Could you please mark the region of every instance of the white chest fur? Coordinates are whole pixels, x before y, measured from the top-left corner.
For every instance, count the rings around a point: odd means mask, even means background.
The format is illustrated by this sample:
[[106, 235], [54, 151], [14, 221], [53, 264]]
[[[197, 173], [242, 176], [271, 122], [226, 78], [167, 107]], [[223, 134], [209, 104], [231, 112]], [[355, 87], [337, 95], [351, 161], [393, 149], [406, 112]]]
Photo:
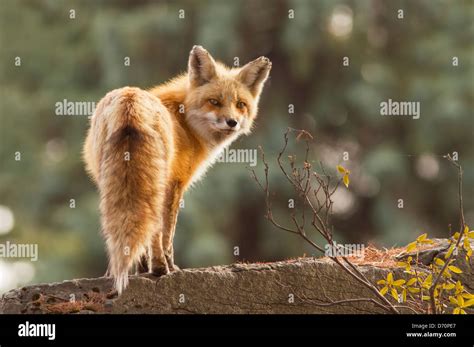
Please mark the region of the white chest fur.
[[237, 138], [237, 136], [233, 136], [228, 139], [223, 142], [223, 143], [216, 146], [210, 151], [208, 156], [206, 160], [201, 163], [194, 173], [190, 182], [190, 186], [197, 182], [204, 177], [207, 171], [216, 161], [224, 150], [226, 148]]

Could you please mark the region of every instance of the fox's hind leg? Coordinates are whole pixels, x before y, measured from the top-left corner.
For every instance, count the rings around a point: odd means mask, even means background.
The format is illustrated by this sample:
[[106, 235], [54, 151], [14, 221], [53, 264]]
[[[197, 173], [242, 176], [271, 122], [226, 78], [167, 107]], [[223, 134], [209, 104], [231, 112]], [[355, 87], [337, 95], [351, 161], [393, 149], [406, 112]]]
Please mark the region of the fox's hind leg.
[[163, 247], [168, 265], [170, 271], [175, 271], [180, 269], [174, 263], [174, 254], [173, 241], [176, 228], [177, 221], [179, 210], [180, 201], [183, 195], [183, 185], [179, 182], [174, 182], [170, 187], [165, 197], [166, 204], [165, 205], [165, 212], [163, 213], [164, 221]]
[[180, 201], [184, 190], [181, 182], [171, 182], [166, 191], [162, 216], [162, 229], [155, 232], [153, 236], [152, 245], [152, 273], [158, 276], [166, 274], [172, 271], [180, 270], [174, 263], [173, 241], [179, 208]]

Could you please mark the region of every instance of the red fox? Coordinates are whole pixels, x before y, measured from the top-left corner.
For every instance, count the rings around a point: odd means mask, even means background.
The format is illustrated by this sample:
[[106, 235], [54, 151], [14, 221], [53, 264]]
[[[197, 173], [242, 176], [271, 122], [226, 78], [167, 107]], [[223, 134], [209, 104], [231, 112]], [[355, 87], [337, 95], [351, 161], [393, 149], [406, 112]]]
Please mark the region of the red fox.
[[128, 272], [136, 264], [138, 272], [150, 272], [159, 276], [178, 269], [174, 263], [173, 239], [178, 215], [179, 204], [186, 189], [203, 176], [222, 151], [241, 135], [250, 133], [257, 113], [260, 94], [271, 69], [271, 61], [263, 56], [239, 68], [229, 68], [218, 62], [201, 46], [194, 46], [190, 52], [187, 72], [163, 84], [146, 91], [138, 88], [126, 87], [109, 92], [98, 104], [93, 115], [83, 151], [86, 168], [100, 191], [100, 206], [102, 230], [106, 243], [109, 259], [108, 274], [114, 278], [114, 287], [120, 295], [128, 284]]

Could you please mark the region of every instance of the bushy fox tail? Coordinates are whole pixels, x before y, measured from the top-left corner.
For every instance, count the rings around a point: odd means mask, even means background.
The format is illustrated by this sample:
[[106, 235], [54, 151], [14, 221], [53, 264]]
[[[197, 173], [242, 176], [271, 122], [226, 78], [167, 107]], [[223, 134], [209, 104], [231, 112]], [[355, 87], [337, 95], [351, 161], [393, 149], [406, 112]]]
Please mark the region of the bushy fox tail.
[[113, 276], [115, 289], [121, 294], [128, 284], [128, 272], [150, 248], [153, 233], [161, 230], [161, 213], [164, 197], [166, 177], [170, 160], [171, 124], [166, 110], [162, 105], [158, 98], [143, 90], [127, 87], [109, 92], [97, 106], [85, 146], [85, 155], [88, 169], [96, 181], [100, 191], [101, 202], [100, 207], [103, 233], [106, 241], [109, 257], [108, 273]]

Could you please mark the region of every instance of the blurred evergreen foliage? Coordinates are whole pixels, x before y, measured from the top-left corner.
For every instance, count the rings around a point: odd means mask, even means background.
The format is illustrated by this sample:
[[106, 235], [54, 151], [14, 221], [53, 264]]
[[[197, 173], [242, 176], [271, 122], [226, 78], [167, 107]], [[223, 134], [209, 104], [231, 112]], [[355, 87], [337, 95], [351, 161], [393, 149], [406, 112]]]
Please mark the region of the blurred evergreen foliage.
[[[55, 116], [55, 103], [64, 99], [72, 101], [97, 101], [109, 90], [127, 85], [149, 88], [185, 71], [189, 49], [195, 44], [202, 44], [218, 59], [230, 65], [237, 56], [242, 64], [261, 55], [267, 55], [273, 62], [273, 69], [262, 98], [257, 127], [250, 137], [240, 139], [233, 147], [254, 149], [261, 144], [266, 150], [268, 160], [274, 160], [283, 142], [282, 134], [288, 126], [307, 129], [316, 136], [312, 160], [323, 160], [331, 172], [341, 162], [352, 171], [351, 187], [340, 194], [342, 210], [334, 219], [338, 242], [374, 242], [386, 246], [403, 245], [423, 231], [435, 236], [446, 236], [449, 223], [456, 229], [458, 217], [456, 173], [441, 156], [456, 150], [464, 168], [465, 204], [468, 222], [474, 219], [472, 188], [474, 181], [473, 157], [474, 10], [472, 1], [350, 1], [273, 0], [167, 1], [33, 1], [1, 0], [0, 5], [0, 113], [0, 204], [11, 209], [15, 218], [14, 228], [0, 240], [39, 244], [39, 261], [34, 264], [36, 272], [35, 282], [101, 275], [106, 267], [106, 257], [99, 231], [98, 194], [83, 169], [81, 150], [88, 124], [86, 116]], [[263, 197], [244, 164], [217, 163], [201, 183], [186, 195], [175, 242], [176, 260], [181, 267], [196, 267], [240, 261], [268, 261], [314, 253], [297, 238], [273, 229], [264, 218]], [[421, 119], [379, 116], [379, 104], [390, 98], [398, 101], [421, 101]], [[290, 187], [272, 165], [271, 172], [277, 218], [282, 219], [289, 214], [288, 199], [295, 198]], [[350, 162], [342, 162], [343, 151], [350, 152]], [[397, 19], [397, 9], [404, 9], [404, 19]], [[350, 66], [341, 65], [344, 56], [350, 57]], [[22, 152], [22, 161], [13, 160], [16, 151]], [[240, 257], [233, 256], [234, 245], [240, 247]], [[69, 208], [69, 199], [76, 199], [76, 209]], [[452, 66], [453, 56], [459, 57], [459, 67]], [[288, 114], [288, 104], [294, 104], [295, 114]], [[397, 208], [397, 201], [404, 198], [404, 209]], [[21, 57], [21, 67], [14, 66], [16, 56]], [[124, 57], [130, 57], [131, 66], [124, 66]], [[69, 18], [71, 8], [75, 10], [76, 19]], [[295, 19], [288, 19], [290, 9], [294, 10]], [[179, 19], [179, 10], [184, 10], [185, 18]], [[349, 32], [339, 35], [338, 28]]]

